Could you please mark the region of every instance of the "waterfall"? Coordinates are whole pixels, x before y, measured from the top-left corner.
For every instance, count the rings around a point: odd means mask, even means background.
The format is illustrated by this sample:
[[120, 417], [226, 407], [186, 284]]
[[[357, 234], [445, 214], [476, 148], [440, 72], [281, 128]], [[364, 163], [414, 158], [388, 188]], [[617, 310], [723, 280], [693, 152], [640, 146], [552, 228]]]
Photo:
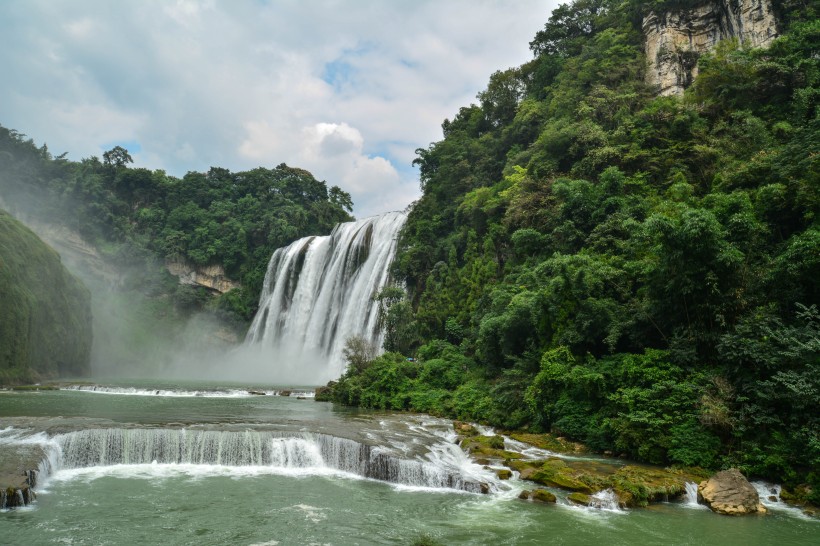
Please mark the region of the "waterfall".
[[619, 499], [612, 489], [605, 489], [607, 490], [602, 490], [595, 493], [589, 497], [589, 507], [601, 510], [615, 511], [619, 511]]
[[684, 496], [685, 504], [692, 506], [699, 506], [698, 501], [698, 486], [696, 483], [687, 481], [685, 484], [685, 494]]
[[356, 335], [364, 337], [380, 349], [383, 339], [378, 324], [378, 303], [372, 298], [388, 281], [389, 268], [395, 253], [397, 236], [407, 217], [403, 213], [394, 212], [337, 225], [329, 236], [304, 238], [274, 252], [269, 263], [261, 295], [259, 309], [246, 336], [246, 345], [273, 350], [273, 359], [278, 367], [284, 366], [297, 367], [310, 363], [322, 362], [317, 383], [338, 377], [344, 369], [342, 350], [347, 339]]
[[59, 450], [57, 468], [70, 469], [127, 464], [183, 464], [262, 467], [277, 469], [331, 469], [381, 481], [410, 486], [457, 489], [476, 493], [488, 490], [488, 485], [463, 475], [458, 468], [423, 460], [398, 458], [381, 448], [346, 439], [323, 434], [306, 432], [286, 435], [275, 431], [220, 431], [177, 429], [88, 429], [57, 435], [54, 439]]

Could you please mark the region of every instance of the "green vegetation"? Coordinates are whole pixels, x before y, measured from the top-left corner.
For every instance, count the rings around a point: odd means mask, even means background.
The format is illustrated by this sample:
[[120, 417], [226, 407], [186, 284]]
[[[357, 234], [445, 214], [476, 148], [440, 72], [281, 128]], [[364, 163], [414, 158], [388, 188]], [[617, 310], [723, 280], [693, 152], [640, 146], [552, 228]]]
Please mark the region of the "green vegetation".
[[[394, 275], [406, 284], [408, 294], [384, 293], [382, 318], [392, 332], [390, 349], [418, 358], [416, 363], [394, 352], [348, 370], [328, 396], [339, 402], [370, 407], [414, 410], [483, 422], [504, 428], [552, 433], [637, 460], [666, 465], [739, 466], [748, 474], [783, 481], [789, 488], [805, 482], [812, 502], [820, 502], [820, 311], [820, 110], [819, 2], [776, 2], [784, 33], [766, 50], [750, 49], [729, 41], [699, 59], [699, 75], [684, 97], [658, 97], [644, 82], [645, 62], [640, 22], [645, 9], [675, 3], [610, 0], [577, 0], [558, 9], [530, 44], [535, 58], [522, 66], [494, 73], [478, 100], [442, 124], [444, 139], [417, 151], [423, 195], [413, 208], [400, 242]], [[413, 337], [401, 327], [414, 324]]]
[[282, 164], [273, 169], [261, 168], [234, 173], [222, 168], [212, 168], [206, 173], [190, 172], [180, 179], [168, 175], [162, 171], [128, 167], [132, 160], [127, 150], [118, 146], [103, 154], [103, 160], [94, 157], [75, 162], [68, 161], [63, 154], [54, 158], [45, 144], [39, 148], [16, 131], [0, 126], [0, 195], [10, 210], [17, 211], [34, 219], [64, 226], [78, 233], [98, 248], [120, 269], [139, 271], [131, 279], [132, 287], [150, 296], [161, 294], [172, 295], [177, 308], [200, 309], [210, 298], [201, 290], [169, 284], [162, 266], [165, 260], [183, 261], [195, 266], [222, 265], [229, 278], [240, 282], [243, 288], [226, 293], [213, 305], [243, 321], [249, 320], [255, 312], [268, 261], [274, 250], [302, 236], [326, 234], [339, 222], [349, 220], [352, 207], [350, 195], [335, 186], [328, 189], [325, 182], [318, 181], [307, 171]]
[[44, 243], [32, 232], [4, 211], [0, 210], [0, 311], [0, 384], [28, 383], [55, 377], [87, 374], [92, 336], [91, 325], [90, 294], [86, 288], [63, 267], [58, 254]]

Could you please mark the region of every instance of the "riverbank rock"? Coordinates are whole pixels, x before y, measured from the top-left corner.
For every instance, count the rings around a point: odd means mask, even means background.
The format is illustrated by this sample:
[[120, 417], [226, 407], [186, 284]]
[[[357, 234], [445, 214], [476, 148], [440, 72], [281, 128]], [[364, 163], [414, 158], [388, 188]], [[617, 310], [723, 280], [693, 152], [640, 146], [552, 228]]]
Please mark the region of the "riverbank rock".
[[624, 466], [618, 469], [610, 479], [610, 486], [619, 498], [622, 507], [645, 506], [653, 502], [662, 502], [681, 497], [685, 493], [687, 481], [696, 483], [706, 477], [698, 469], [680, 470], [653, 467], [633, 464]]
[[698, 487], [698, 497], [716, 513], [728, 515], [742, 515], [760, 513], [765, 513], [766, 509], [761, 504], [757, 491], [737, 469], [731, 469], [719, 472], [707, 480], [700, 483]]
[[572, 468], [563, 459], [553, 458], [543, 461], [523, 461], [509, 460], [504, 463], [512, 469], [518, 471], [520, 478], [551, 487], [555, 487], [571, 491], [578, 491], [589, 494], [593, 492], [603, 481], [582, 471]]
[[532, 481], [544, 485], [589, 495], [596, 491], [612, 489], [617, 496], [621, 507], [642, 507], [654, 502], [661, 502], [678, 498], [685, 493], [686, 482], [698, 482], [708, 476], [695, 470], [668, 469], [635, 464], [621, 466], [593, 460], [551, 458], [547, 460], [509, 460], [504, 462], [508, 467], [518, 472], [520, 479]]
[[582, 444], [577, 442], [571, 442], [561, 437], [557, 437], [550, 434], [539, 434], [520, 432], [511, 432], [507, 435], [513, 439], [536, 447], [557, 453], [574, 454], [579, 454], [588, 452], [588, 448]]

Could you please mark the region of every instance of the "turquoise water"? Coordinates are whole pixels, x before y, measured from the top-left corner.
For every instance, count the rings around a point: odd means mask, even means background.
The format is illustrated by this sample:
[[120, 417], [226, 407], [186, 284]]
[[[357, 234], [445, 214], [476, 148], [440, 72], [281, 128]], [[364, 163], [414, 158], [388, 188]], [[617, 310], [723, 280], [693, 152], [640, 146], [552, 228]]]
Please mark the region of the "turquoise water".
[[[726, 518], [683, 503], [668, 503], [641, 510], [605, 511], [561, 505], [540, 505], [516, 499], [521, 482], [492, 482], [493, 493], [485, 495], [408, 483], [384, 483], [316, 461], [301, 464], [195, 464], [149, 460], [138, 464], [107, 464], [69, 468], [57, 458], [50, 474], [39, 487], [38, 501], [30, 507], [0, 512], [0, 544], [335, 544], [408, 544], [425, 536], [444, 544], [669, 544], [782, 545], [819, 543], [820, 524], [792, 510], [771, 509], [765, 517]], [[242, 388], [215, 390], [210, 386], [162, 386], [178, 394], [204, 388], [205, 396], [127, 395], [64, 391], [32, 393], [0, 393], [0, 437], [6, 450], [16, 442], [42, 442], [45, 451], [57, 449], [58, 439], [73, 431], [108, 430], [184, 431], [190, 436], [203, 431], [230, 436], [263, 434], [338, 437], [370, 445], [381, 444], [394, 457], [416, 460], [476, 479], [492, 480], [492, 474], [450, 452], [449, 422], [421, 416], [343, 410], [326, 403], [272, 396], [245, 396]]]

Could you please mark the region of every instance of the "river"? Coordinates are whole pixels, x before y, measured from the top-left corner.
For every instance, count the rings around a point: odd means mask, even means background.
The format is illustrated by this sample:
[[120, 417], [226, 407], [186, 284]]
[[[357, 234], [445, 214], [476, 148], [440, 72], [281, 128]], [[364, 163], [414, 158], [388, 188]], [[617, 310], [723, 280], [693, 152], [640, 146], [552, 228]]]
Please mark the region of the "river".
[[[516, 499], [525, 484], [517, 480], [499, 481], [493, 472], [470, 461], [453, 442], [455, 438], [450, 421], [426, 416], [353, 410], [315, 401], [297, 390], [289, 396], [274, 396], [276, 388], [249, 387], [266, 395], [250, 395], [248, 386], [129, 383], [91, 389], [29, 392], [0, 391], [0, 448], [5, 453], [35, 449], [42, 459], [37, 501], [28, 507], [0, 512], [0, 544], [228, 544], [247, 545], [336, 544], [410, 544], [425, 537], [443, 544], [587, 544], [628, 545], [653, 544], [790, 545], [818, 543], [820, 523], [780, 503], [770, 503], [768, 515], [742, 518], [723, 517], [682, 501], [629, 510], [581, 508], [563, 502], [560, 492], [558, 505], [543, 505]], [[481, 483], [491, 491], [481, 495]]]

